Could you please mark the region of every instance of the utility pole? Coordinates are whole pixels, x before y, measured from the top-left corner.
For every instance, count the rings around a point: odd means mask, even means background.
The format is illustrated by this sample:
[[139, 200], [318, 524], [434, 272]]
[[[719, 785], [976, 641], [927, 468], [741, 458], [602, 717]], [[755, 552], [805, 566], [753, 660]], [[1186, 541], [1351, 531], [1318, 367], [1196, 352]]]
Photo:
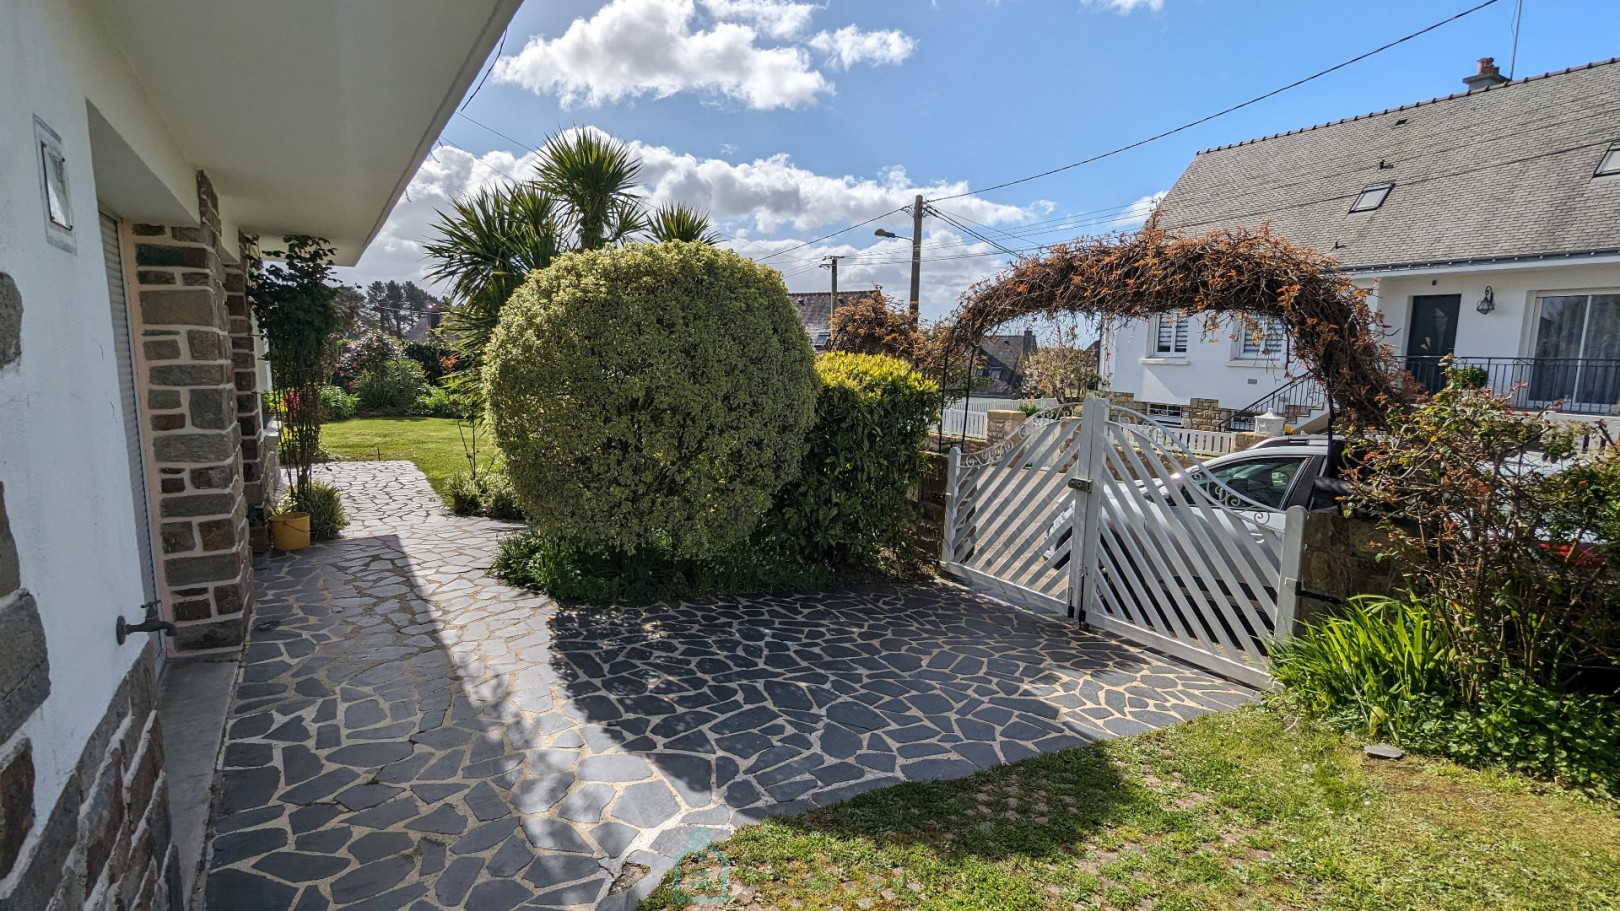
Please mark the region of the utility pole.
[[845, 257], [841, 255], [829, 255], [824, 257], [821, 267], [830, 269], [831, 285], [831, 298], [829, 316], [838, 309], [838, 261]]
[[919, 326], [920, 275], [922, 235], [923, 231], [924, 197], [917, 193], [912, 211], [913, 219], [912, 252], [909, 307], [911, 323], [914, 329]]

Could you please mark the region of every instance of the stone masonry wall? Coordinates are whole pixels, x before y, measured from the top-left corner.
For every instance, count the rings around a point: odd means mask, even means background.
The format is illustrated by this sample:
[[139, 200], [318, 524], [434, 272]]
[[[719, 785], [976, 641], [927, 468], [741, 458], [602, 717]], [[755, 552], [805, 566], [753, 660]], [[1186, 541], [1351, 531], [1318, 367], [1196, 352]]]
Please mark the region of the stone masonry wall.
[[249, 507], [263, 506], [273, 485], [266, 483], [266, 476], [274, 472], [274, 462], [264, 450], [265, 437], [258, 379], [258, 359], [256, 355], [256, 331], [245, 295], [244, 274], [241, 265], [226, 265], [224, 287], [229, 318], [231, 352], [238, 424], [241, 432], [242, 475], [245, 501]]
[[[239, 396], [241, 375], [237, 335], [249, 336], [250, 328], [233, 322], [232, 302], [247, 320], [239, 271], [228, 270], [223, 260], [217, 200], [205, 174], [198, 173], [201, 226], [133, 225], [138, 333], [137, 364], [146, 381], [149, 425], [147, 458], [157, 468], [159, 488], [152, 496], [160, 532], [160, 578], [165, 588], [164, 613], [179, 626], [173, 644], [180, 652], [234, 646], [242, 643], [251, 582], [251, 556], [247, 531], [248, 496], [260, 486], [245, 482], [245, 465], [258, 463], [257, 402], [245, 407]], [[244, 462], [244, 431], [251, 426], [252, 463]], [[244, 361], [252, 367], [251, 347]], [[250, 377], [244, 395], [253, 391]]]

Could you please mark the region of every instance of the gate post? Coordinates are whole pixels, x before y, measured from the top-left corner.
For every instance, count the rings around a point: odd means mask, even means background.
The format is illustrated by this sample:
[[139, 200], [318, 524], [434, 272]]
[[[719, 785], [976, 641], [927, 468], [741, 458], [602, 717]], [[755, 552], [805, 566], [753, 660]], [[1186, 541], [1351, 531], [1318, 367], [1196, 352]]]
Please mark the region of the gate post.
[[959, 446], [953, 446], [948, 454], [946, 484], [945, 482], [944, 525], [942, 536], [942, 566], [947, 566], [954, 562], [954, 550], [959, 504], [959, 496], [958, 491], [961, 467], [961, 450]]
[[1280, 556], [1279, 576], [1277, 584], [1277, 612], [1273, 641], [1279, 643], [1292, 638], [1298, 614], [1299, 578], [1301, 574], [1306, 516], [1305, 508], [1295, 505], [1285, 512], [1285, 523]]
[[1107, 444], [1108, 401], [1099, 397], [1090, 397], [1083, 404], [1081, 422], [1081, 444], [1077, 449], [1077, 459], [1070, 482], [1072, 507], [1071, 514], [1069, 601], [1071, 616], [1083, 623], [1093, 594], [1097, 557], [1097, 542], [1101, 504], [1097, 501], [1095, 480], [1098, 473], [1106, 470], [1102, 447]]

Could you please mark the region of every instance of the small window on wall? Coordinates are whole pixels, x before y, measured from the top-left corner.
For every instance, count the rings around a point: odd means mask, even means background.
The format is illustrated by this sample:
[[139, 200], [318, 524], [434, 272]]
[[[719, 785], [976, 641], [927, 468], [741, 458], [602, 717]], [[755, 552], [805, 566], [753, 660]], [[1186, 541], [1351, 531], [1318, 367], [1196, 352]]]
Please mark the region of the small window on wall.
[[1146, 416], [1156, 423], [1161, 425], [1179, 427], [1183, 425], [1184, 419], [1183, 407], [1178, 405], [1147, 403], [1145, 412]]
[[1286, 345], [1286, 332], [1281, 321], [1274, 318], [1259, 320], [1257, 327], [1240, 322], [1239, 329], [1238, 354], [1239, 359], [1272, 359], [1280, 357], [1284, 354]]
[[1154, 354], [1159, 355], [1174, 355], [1187, 353], [1188, 349], [1190, 318], [1184, 314], [1167, 314], [1157, 317], [1156, 322]]

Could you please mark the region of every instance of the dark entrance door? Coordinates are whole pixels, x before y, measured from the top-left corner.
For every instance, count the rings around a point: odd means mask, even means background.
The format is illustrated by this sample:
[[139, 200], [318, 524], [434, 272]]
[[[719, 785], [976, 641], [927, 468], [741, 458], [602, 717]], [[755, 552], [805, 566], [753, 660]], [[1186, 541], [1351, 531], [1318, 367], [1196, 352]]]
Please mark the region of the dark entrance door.
[[1432, 392], [1443, 387], [1444, 378], [1440, 362], [1443, 357], [1453, 354], [1460, 308], [1461, 295], [1419, 295], [1412, 298], [1411, 319], [1406, 348], [1407, 369]]

